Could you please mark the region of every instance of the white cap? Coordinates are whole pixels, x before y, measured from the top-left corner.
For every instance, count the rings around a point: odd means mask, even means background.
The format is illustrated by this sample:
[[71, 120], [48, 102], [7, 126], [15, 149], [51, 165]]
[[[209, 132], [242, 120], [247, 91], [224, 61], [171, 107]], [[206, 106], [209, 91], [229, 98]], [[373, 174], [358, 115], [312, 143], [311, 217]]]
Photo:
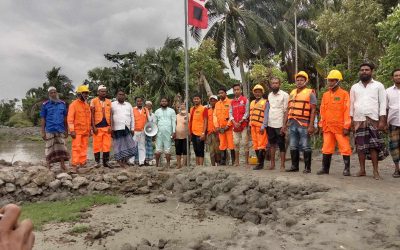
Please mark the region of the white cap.
[[49, 92], [53, 90], [57, 91], [57, 89], [53, 86], [52, 86], [48, 88], [48, 92]]
[[209, 97], [209, 100], [214, 99], [218, 101], [218, 97], [215, 95], [213, 95]]
[[107, 89], [105, 85], [101, 85], [98, 87], [98, 91], [100, 90], [104, 90], [102, 89], [106, 90]]
[[146, 100], [145, 105], [152, 105], [152, 102], [151, 101], [147, 101]]

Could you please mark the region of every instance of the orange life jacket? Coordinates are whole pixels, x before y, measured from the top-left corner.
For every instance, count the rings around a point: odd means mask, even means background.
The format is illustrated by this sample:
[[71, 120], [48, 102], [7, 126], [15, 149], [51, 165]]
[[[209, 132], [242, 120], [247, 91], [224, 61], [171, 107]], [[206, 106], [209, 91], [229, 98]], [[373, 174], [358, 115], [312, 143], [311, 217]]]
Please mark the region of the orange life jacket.
[[308, 126], [310, 122], [311, 113], [310, 96], [314, 91], [311, 89], [306, 88], [300, 91], [300, 93], [297, 93], [297, 89], [294, 89], [290, 94], [288, 107], [289, 105], [288, 115], [288, 119], [293, 119], [297, 121], [301, 126]]
[[206, 109], [204, 106], [200, 105], [197, 107], [192, 107], [190, 111], [190, 132], [195, 135], [197, 136], [201, 136], [204, 130], [204, 113]]
[[89, 104], [80, 100], [81, 99], [76, 99], [70, 104], [67, 117], [68, 127], [70, 132], [74, 132], [78, 135], [89, 135], [91, 128], [91, 113]]
[[208, 119], [207, 134], [210, 134], [215, 132], [215, 128], [213, 120], [214, 118], [213, 112], [214, 114], [214, 109], [210, 107], [209, 109], [208, 107]]
[[335, 92], [329, 90], [323, 94], [320, 109], [320, 125], [323, 129], [324, 132], [342, 133], [343, 129], [349, 129], [351, 125], [350, 110], [350, 100], [349, 93], [339, 87]]
[[133, 110], [134, 116], [135, 126], [134, 130], [139, 132], [144, 130], [144, 127], [147, 121], [147, 109], [143, 107], [141, 112], [138, 111], [140, 110], [136, 107], [134, 107]]
[[222, 101], [223, 100], [218, 101], [215, 106], [214, 113], [214, 117], [216, 117], [216, 119], [214, 119], [215, 124], [215, 127], [221, 128], [227, 126], [231, 126], [231, 122], [229, 120], [229, 110], [231, 102], [231, 98], [230, 100], [227, 96], [226, 99]]
[[256, 100], [253, 100], [250, 105], [250, 126], [254, 126], [261, 127], [263, 123], [265, 114], [265, 109], [267, 104], [267, 100], [263, 98], [262, 98], [256, 102]]
[[111, 102], [109, 99], [105, 99], [104, 103], [103, 101], [102, 103], [98, 97], [95, 97], [91, 102], [91, 106], [94, 107], [94, 125], [96, 125], [99, 123], [105, 118], [108, 125], [110, 126], [111, 122], [110, 123], [111, 117]]

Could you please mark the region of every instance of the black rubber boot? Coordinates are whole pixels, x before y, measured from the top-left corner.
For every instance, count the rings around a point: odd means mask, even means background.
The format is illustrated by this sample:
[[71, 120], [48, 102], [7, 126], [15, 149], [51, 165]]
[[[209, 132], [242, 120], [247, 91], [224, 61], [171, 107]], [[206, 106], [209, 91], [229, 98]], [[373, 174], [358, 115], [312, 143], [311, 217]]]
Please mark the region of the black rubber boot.
[[344, 176], [350, 176], [350, 156], [343, 156], [343, 158], [345, 166], [343, 173]]
[[234, 166], [235, 162], [235, 157], [236, 159], [235, 154], [235, 150], [230, 150], [231, 158], [231, 162], [232, 164], [230, 165]]
[[306, 174], [311, 173], [311, 165], [312, 155], [312, 151], [305, 151], [304, 154], [304, 158], [305, 168], [303, 172], [304, 173]]
[[259, 150], [258, 157], [258, 164], [257, 166], [252, 169], [254, 170], [262, 170], [264, 167], [265, 154], [265, 150]]
[[111, 165], [108, 164], [109, 160], [110, 160], [109, 155], [110, 157], [110, 153], [108, 152], [103, 152], [103, 166], [105, 167], [112, 168]]
[[99, 151], [98, 153], [94, 153], [94, 158], [96, 163], [96, 167], [100, 167], [100, 158], [101, 154]]
[[288, 170], [285, 171], [287, 172], [298, 172], [299, 170], [299, 151], [297, 150], [292, 150], [290, 151], [292, 164], [290, 169]]
[[322, 168], [317, 172], [317, 175], [329, 174], [330, 166], [331, 162], [332, 154], [323, 154], [322, 164]]
[[223, 151], [221, 151], [221, 164], [219, 165], [224, 166], [226, 165], [227, 151], [225, 150]]

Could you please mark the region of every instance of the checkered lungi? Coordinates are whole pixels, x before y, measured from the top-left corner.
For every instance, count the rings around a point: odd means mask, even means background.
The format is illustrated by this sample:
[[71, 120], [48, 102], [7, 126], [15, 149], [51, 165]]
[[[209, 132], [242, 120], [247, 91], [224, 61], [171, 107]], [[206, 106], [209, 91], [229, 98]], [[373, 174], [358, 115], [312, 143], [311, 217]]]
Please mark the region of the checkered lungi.
[[365, 120], [367, 121], [360, 122], [356, 122], [355, 142], [356, 146], [357, 152], [361, 152], [365, 154], [367, 159], [369, 160], [371, 159], [370, 154], [370, 149], [375, 149], [378, 153], [378, 160], [381, 161], [385, 159], [389, 154], [387, 147], [386, 147], [383, 134], [377, 128], [378, 122], [370, 119]]

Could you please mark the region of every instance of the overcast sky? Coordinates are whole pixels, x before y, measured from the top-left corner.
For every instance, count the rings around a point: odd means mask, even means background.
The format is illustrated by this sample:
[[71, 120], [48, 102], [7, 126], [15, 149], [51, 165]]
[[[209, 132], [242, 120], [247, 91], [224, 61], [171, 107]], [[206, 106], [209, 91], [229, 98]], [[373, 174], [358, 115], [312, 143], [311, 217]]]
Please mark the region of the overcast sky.
[[134, 51], [142, 52], [149, 47], [158, 47], [162, 45], [167, 36], [184, 38], [183, 19], [183, 0], [36, 0], [0, 0], [0, 99], [23, 98], [28, 88], [40, 86], [45, 80], [45, 72], [49, 70], [54, 66], [62, 68], [62, 73], [71, 78], [75, 86], [82, 82], [86, 77], [87, 71], [95, 67], [109, 65], [102, 54], [109, 53]]

